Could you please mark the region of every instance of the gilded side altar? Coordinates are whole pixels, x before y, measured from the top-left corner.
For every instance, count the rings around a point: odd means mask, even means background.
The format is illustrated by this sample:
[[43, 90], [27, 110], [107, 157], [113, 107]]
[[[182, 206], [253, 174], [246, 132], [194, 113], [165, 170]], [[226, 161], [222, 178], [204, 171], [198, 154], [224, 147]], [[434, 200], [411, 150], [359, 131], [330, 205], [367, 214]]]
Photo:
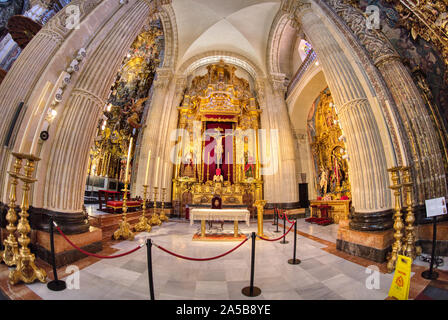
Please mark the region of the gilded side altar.
[[217, 194], [221, 196], [223, 205], [247, 205], [252, 206], [255, 201], [262, 199], [262, 180], [260, 174], [259, 148], [258, 141], [259, 118], [261, 111], [258, 106], [248, 80], [236, 76], [237, 68], [221, 62], [207, 66], [207, 73], [192, 79], [190, 87], [186, 90], [182, 103], [178, 108], [179, 116], [178, 127], [179, 131], [176, 148], [177, 159], [173, 181], [173, 201], [178, 201], [184, 208], [186, 204], [210, 204], [213, 196]]

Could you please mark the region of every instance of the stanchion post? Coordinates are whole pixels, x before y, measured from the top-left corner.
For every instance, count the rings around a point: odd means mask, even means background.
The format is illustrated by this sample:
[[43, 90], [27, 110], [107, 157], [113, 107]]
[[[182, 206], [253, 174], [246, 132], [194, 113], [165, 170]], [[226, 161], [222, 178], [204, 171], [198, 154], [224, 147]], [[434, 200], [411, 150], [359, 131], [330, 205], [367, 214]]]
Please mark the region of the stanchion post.
[[47, 287], [49, 290], [56, 291], [61, 291], [66, 289], [66, 285], [65, 281], [61, 280], [58, 279], [58, 277], [56, 267], [55, 251], [54, 246], [54, 230], [53, 221], [54, 223], [53, 217], [49, 217], [49, 221], [50, 241], [52, 261], [52, 266], [53, 270], [54, 280], [48, 282]]
[[434, 265], [436, 247], [436, 243], [437, 239], [436, 235], [437, 229], [437, 218], [435, 215], [433, 218], [433, 238], [432, 251], [431, 256], [430, 269], [422, 272], [422, 277], [429, 280], [435, 280], [437, 279], [439, 275], [437, 272], [433, 271]]
[[275, 206], [274, 208], [274, 214], [273, 221], [272, 225], [276, 225], [276, 215], [277, 211]]
[[251, 269], [250, 282], [250, 286], [242, 289], [242, 294], [246, 296], [253, 297], [255, 297], [261, 294], [261, 289], [257, 287], [254, 287], [254, 278], [255, 258], [255, 253], [256, 233], [252, 232], [251, 236], [252, 240], [251, 261]]
[[297, 265], [301, 263], [301, 261], [300, 259], [296, 259], [296, 255], [297, 237], [297, 216], [294, 223], [294, 238], [293, 255], [293, 259], [289, 259], [288, 262], [290, 264]]
[[[283, 211], [283, 234], [287, 233], [286, 232], [286, 211]], [[281, 242], [280, 240], [281, 245], [282, 244], [288, 244], [289, 242], [290, 241], [286, 241], [286, 236], [284, 236]]]
[[276, 229], [274, 232], [277, 233], [281, 232], [278, 228], [278, 219], [279, 217], [278, 216], [279, 212], [278, 214], [278, 209], [276, 210], [277, 212], [275, 213], [277, 217], [276, 220], [277, 218]]
[[154, 295], [154, 286], [153, 279], [152, 260], [152, 241], [151, 239], [147, 239], [146, 243], [147, 249], [147, 258], [148, 272], [149, 286], [150, 298], [151, 300], [155, 300]]

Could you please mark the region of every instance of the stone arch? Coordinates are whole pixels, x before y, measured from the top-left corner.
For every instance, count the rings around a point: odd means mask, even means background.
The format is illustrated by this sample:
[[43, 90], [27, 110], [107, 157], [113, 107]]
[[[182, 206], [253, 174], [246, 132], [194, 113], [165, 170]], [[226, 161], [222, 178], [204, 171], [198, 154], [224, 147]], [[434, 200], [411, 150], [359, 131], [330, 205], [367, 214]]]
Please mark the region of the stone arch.
[[[285, 28], [290, 25], [303, 32], [312, 45], [317, 54], [328, 84], [338, 106], [341, 124], [347, 140], [347, 144], [350, 160], [350, 174], [353, 192], [353, 204], [357, 213], [365, 219], [371, 218], [378, 220], [374, 223], [360, 223], [360, 229], [367, 230], [381, 230], [392, 227], [391, 213], [392, 203], [387, 168], [396, 164], [396, 149], [392, 142], [395, 134], [386, 121], [387, 117], [379, 105], [378, 99], [384, 92], [372, 83], [366, 74], [358, 69], [361, 64], [359, 53], [359, 48], [354, 48], [346, 34], [337, 29], [328, 15], [313, 1], [306, 2], [284, 1], [280, 10], [275, 18], [269, 35], [267, 57], [267, 67], [272, 80], [283, 74], [280, 58], [282, 54], [281, 50], [288, 50], [282, 46]], [[347, 58], [350, 51], [357, 53], [351, 55], [352, 60]]]
[[176, 19], [174, 11], [171, 4], [162, 6], [162, 10], [158, 14], [158, 16], [161, 20], [163, 27], [165, 39], [165, 54], [163, 64], [163, 68], [175, 68], [177, 60], [178, 54], [178, 35]]
[[208, 51], [194, 56], [185, 61], [178, 69], [176, 73], [184, 76], [194, 69], [200, 66], [208, 64], [218, 62], [221, 58], [226, 62], [236, 65], [246, 70], [253, 78], [255, 80], [258, 78], [263, 78], [265, 75], [261, 68], [256, 64], [246, 57], [240, 54], [229, 51], [216, 50], [214, 51]]
[[[86, 48], [88, 53], [79, 70], [72, 78], [72, 83], [67, 86], [58, 112], [57, 121], [51, 128], [50, 139], [43, 144], [43, 149], [38, 147], [37, 151], [42, 159], [35, 172], [39, 179], [34, 188], [33, 197], [37, 206], [33, 208], [37, 222], [34, 227], [44, 228], [45, 221], [39, 218], [49, 214], [56, 215], [62, 228], [69, 233], [81, 233], [89, 230], [83, 213], [84, 193], [89, 151], [95, 133], [97, 122], [102, 113], [106, 99], [118, 68], [123, 58], [133, 41], [147, 21], [149, 16], [154, 13], [153, 3], [145, 0], [131, 0], [127, 4], [117, 5], [107, 13], [95, 11], [91, 17], [96, 22], [89, 33], [92, 37], [82, 42], [87, 41]], [[161, 18], [167, 43], [165, 64], [172, 66], [177, 58], [177, 31], [170, 4], [164, 4], [156, 10], [157, 16]], [[40, 122], [35, 110], [28, 110], [29, 116], [26, 123], [22, 123], [20, 130], [25, 132], [16, 143], [22, 152], [29, 152], [30, 139], [34, 140], [40, 129], [39, 125], [33, 127], [32, 122]], [[54, 60], [54, 56], [69, 57], [73, 54], [73, 47], [64, 45], [55, 50], [52, 57], [49, 71], [43, 75], [41, 81], [53, 81], [66, 66], [59, 66]], [[80, 21], [80, 32], [85, 28], [84, 21]], [[44, 114], [47, 110], [41, 110], [38, 114]], [[42, 52], [32, 51], [37, 56]], [[78, 32], [72, 32], [75, 39]]]

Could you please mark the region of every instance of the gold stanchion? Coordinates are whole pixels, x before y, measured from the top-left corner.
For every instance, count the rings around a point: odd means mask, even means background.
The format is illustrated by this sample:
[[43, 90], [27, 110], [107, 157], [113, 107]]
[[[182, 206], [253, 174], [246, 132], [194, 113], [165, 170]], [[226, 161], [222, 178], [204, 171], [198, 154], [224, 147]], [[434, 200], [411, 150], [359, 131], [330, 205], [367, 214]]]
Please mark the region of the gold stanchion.
[[126, 179], [124, 188], [122, 191], [124, 192], [123, 197], [122, 217], [122, 221], [121, 221], [118, 229], [114, 232], [113, 237], [116, 240], [122, 239], [125, 240], [132, 240], [134, 239], [134, 235], [131, 229], [130, 225], [127, 221], [127, 208], [128, 210], [127, 204], [128, 186], [128, 182]]
[[421, 247], [415, 245], [415, 229], [414, 227], [415, 217], [413, 205], [413, 201], [412, 188], [413, 184], [411, 181], [410, 171], [410, 167], [402, 167], [403, 181], [403, 185], [405, 189], [406, 193], [406, 206], [407, 214], [405, 219], [406, 225], [405, 229], [406, 233], [405, 239], [403, 247], [403, 254], [408, 257], [414, 260], [416, 256], [421, 254]]
[[165, 203], [164, 203], [166, 192], [166, 187], [165, 189], [164, 187], [160, 189], [162, 189], [161, 198], [161, 208], [160, 219], [162, 222], [166, 222], [170, 219], [165, 215]]
[[162, 224], [162, 222], [160, 219], [158, 214], [157, 213], [157, 201], [158, 187], [154, 187], [154, 201], [153, 212], [152, 216], [150, 220], [150, 224], [152, 225], [156, 225], [158, 226]]
[[22, 158], [20, 154], [12, 153], [15, 158], [14, 167], [14, 171], [8, 173], [11, 178], [11, 183], [9, 199], [9, 209], [6, 215], [6, 220], [8, 221], [8, 225], [6, 227], [8, 234], [7, 238], [3, 242], [4, 246], [4, 250], [0, 254], [0, 262], [3, 261], [6, 265], [10, 266], [14, 266], [16, 265], [19, 253], [18, 247], [19, 245], [16, 238], [15, 233], [17, 229], [16, 225], [15, 225], [18, 219], [15, 209], [16, 205], [16, 193], [20, 172], [22, 165]]
[[142, 215], [139, 220], [139, 222], [135, 225], [134, 230], [137, 232], [144, 232], [142, 231], [150, 232], [152, 228], [148, 220], [145, 215], [146, 213], [146, 209], [147, 191], [148, 185], [143, 185], [143, 198], [142, 211]]
[[400, 199], [402, 185], [399, 182], [399, 176], [398, 174], [401, 168], [402, 167], [394, 167], [387, 170], [391, 173], [392, 186], [391, 184], [390, 189], [394, 190], [394, 197], [395, 201], [394, 210], [395, 211], [394, 218], [394, 224], [393, 226], [395, 231], [394, 236], [395, 241], [392, 246], [392, 252], [388, 255], [387, 269], [389, 273], [394, 271], [397, 259], [402, 250], [402, 239], [403, 235], [402, 230], [404, 226], [402, 219]]
[[264, 206], [265, 206], [267, 201], [265, 200], [256, 200], [254, 204], [257, 209], [257, 215], [258, 231], [257, 235], [260, 236], [264, 237], [263, 228], [263, 222]]
[[23, 190], [20, 218], [17, 226], [17, 230], [21, 236], [18, 239], [20, 246], [19, 254], [17, 258], [16, 268], [10, 271], [9, 276], [9, 280], [10, 284], [14, 285], [21, 281], [25, 283], [33, 283], [36, 279], [44, 283], [46, 280], [46, 273], [44, 269], [38, 268], [35, 264], [35, 255], [33, 255], [28, 247], [30, 241], [29, 234], [31, 230], [28, 219], [29, 199], [30, 184], [34, 183], [37, 179], [32, 178], [32, 174], [35, 168], [35, 163], [41, 159], [32, 155], [25, 155], [23, 154], [19, 156], [27, 161], [24, 167], [25, 175], [17, 175], [23, 183], [22, 191]]

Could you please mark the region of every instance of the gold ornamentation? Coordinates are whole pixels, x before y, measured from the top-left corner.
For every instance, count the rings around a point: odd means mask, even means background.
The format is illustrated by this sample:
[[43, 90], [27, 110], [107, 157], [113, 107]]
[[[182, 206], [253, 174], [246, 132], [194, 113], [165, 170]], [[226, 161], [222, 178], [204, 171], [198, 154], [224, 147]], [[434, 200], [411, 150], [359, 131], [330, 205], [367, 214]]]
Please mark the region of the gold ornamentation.
[[[188, 204], [202, 204], [209, 203], [214, 194], [219, 193], [222, 197], [222, 204], [246, 204], [245, 198], [250, 199], [251, 205], [256, 199], [262, 200], [262, 179], [260, 173], [259, 144], [257, 132], [259, 119], [261, 111], [253, 94], [248, 81], [237, 76], [235, 67], [221, 61], [207, 66], [207, 74], [193, 78], [190, 86], [184, 95], [182, 104], [178, 107], [179, 113], [179, 119], [178, 128], [186, 130], [189, 134], [189, 141], [184, 140], [178, 141], [179, 149], [176, 153], [178, 158], [173, 181], [173, 201], [185, 202], [188, 198]], [[232, 123], [232, 133], [220, 132], [218, 137], [218, 129], [214, 138], [216, 142], [215, 155], [223, 155], [227, 165], [219, 162], [218, 167], [222, 169], [231, 169], [226, 173], [216, 177], [214, 172], [205, 171], [206, 165], [212, 161], [212, 156], [208, 161], [209, 155], [202, 137], [206, 131], [206, 122], [223, 122]], [[232, 151], [226, 150], [226, 154], [222, 153], [224, 143], [223, 139], [226, 134], [227, 144], [232, 139]], [[255, 184], [259, 184], [260, 188], [255, 189]], [[248, 185], [254, 185], [248, 189]], [[232, 166], [228, 166], [229, 161]], [[215, 135], [212, 133], [207, 136]]]
[[166, 222], [170, 219], [165, 215], [165, 203], [164, 201], [166, 193], [166, 188], [162, 187], [161, 198], [161, 208], [160, 219], [162, 222]]
[[150, 220], [150, 224], [154, 226], [155, 225], [159, 226], [163, 223], [162, 222], [160, 219], [158, 214], [157, 213], [157, 203], [158, 187], [154, 187], [154, 201], [153, 212], [152, 216]]
[[131, 227], [130, 225], [127, 221], [127, 212], [128, 208], [127, 206], [128, 186], [128, 181], [125, 181], [125, 185], [123, 190], [122, 191], [124, 192], [123, 197], [122, 218], [122, 220], [119, 225], [119, 228], [114, 232], [113, 237], [116, 240], [122, 239], [125, 240], [132, 240], [134, 239], [134, 235], [132, 231], [131, 232]]
[[264, 206], [266, 205], [267, 201], [265, 200], [256, 200], [254, 205], [257, 209], [257, 218], [258, 230], [257, 235], [260, 236], [264, 236], [263, 229], [263, 224]]
[[142, 215], [140, 218], [138, 223], [134, 226], [134, 230], [137, 232], [144, 232], [142, 231], [150, 232], [152, 228], [148, 218], [146, 218], [146, 207], [147, 195], [147, 191], [148, 185], [143, 185], [143, 198], [142, 211]]
[[412, 188], [413, 184], [411, 181], [410, 171], [410, 167], [402, 167], [403, 183], [404, 188], [406, 193], [406, 208], [407, 214], [405, 219], [406, 225], [405, 231], [406, 230], [405, 240], [403, 246], [403, 254], [413, 260], [417, 257], [416, 256], [421, 254], [421, 247], [415, 245], [415, 240], [416, 240], [414, 224], [415, 220], [414, 210], [413, 205]]
[[14, 171], [8, 173], [11, 177], [11, 186], [9, 200], [9, 209], [6, 215], [6, 220], [9, 222], [6, 228], [8, 232], [8, 237], [3, 241], [5, 249], [0, 254], [0, 261], [3, 261], [6, 265], [11, 266], [16, 265], [19, 253], [18, 248], [18, 243], [15, 234], [17, 228], [15, 224], [17, 221], [17, 215], [15, 211], [16, 203], [16, 191], [22, 165], [22, 159], [21, 155], [17, 153], [13, 153], [14, 158], [15, 156]]
[[31, 177], [35, 168], [35, 163], [41, 159], [32, 155], [21, 154], [20, 156], [16, 154], [15, 157], [20, 157], [26, 160], [26, 163], [24, 167], [24, 175], [19, 175], [20, 180], [22, 180], [23, 184], [22, 190], [23, 190], [21, 210], [20, 215], [20, 219], [17, 226], [17, 230], [20, 235], [18, 239], [20, 246], [19, 254], [17, 258], [16, 268], [10, 271], [9, 276], [9, 281], [13, 286], [21, 281], [25, 283], [32, 283], [37, 280], [41, 282], [46, 282], [46, 273], [44, 269], [38, 268], [35, 264], [35, 255], [33, 255], [28, 247], [30, 241], [29, 234], [31, 230], [28, 219], [29, 199], [30, 184], [34, 183], [37, 180]]
[[[445, 65], [448, 65], [448, 2], [445, 0], [423, 0], [419, 1], [403, 0], [399, 1], [387, 0], [386, 1], [393, 4], [395, 9], [400, 14], [400, 21], [403, 26], [410, 31], [412, 37], [415, 41], [419, 37], [423, 38], [425, 41], [433, 43], [441, 53], [444, 59]], [[448, 74], [446, 71], [445, 75], [445, 79], [448, 80]]]
[[319, 101], [316, 107], [315, 118], [315, 135], [311, 144], [312, 152], [315, 159], [318, 171], [317, 173], [318, 179], [316, 185], [318, 189], [317, 193], [324, 196], [328, 193], [334, 195], [335, 198], [340, 198], [342, 195], [351, 196], [347, 160], [343, 158], [343, 153], [347, 152], [343, 138], [343, 133], [338, 123], [338, 116], [332, 100], [331, 93], [327, 90], [320, 92]]
[[388, 255], [387, 269], [389, 273], [393, 272], [395, 268], [396, 263], [398, 256], [402, 251], [402, 241], [403, 235], [402, 230], [404, 226], [401, 216], [401, 201], [400, 203], [401, 191], [402, 186], [399, 182], [399, 172], [401, 169], [401, 167], [394, 167], [387, 170], [391, 173], [392, 186], [391, 184], [390, 189], [394, 190], [394, 197], [395, 201], [394, 208], [395, 213], [394, 218], [394, 224], [393, 226], [395, 231], [394, 236], [395, 241], [392, 246], [392, 252]]

